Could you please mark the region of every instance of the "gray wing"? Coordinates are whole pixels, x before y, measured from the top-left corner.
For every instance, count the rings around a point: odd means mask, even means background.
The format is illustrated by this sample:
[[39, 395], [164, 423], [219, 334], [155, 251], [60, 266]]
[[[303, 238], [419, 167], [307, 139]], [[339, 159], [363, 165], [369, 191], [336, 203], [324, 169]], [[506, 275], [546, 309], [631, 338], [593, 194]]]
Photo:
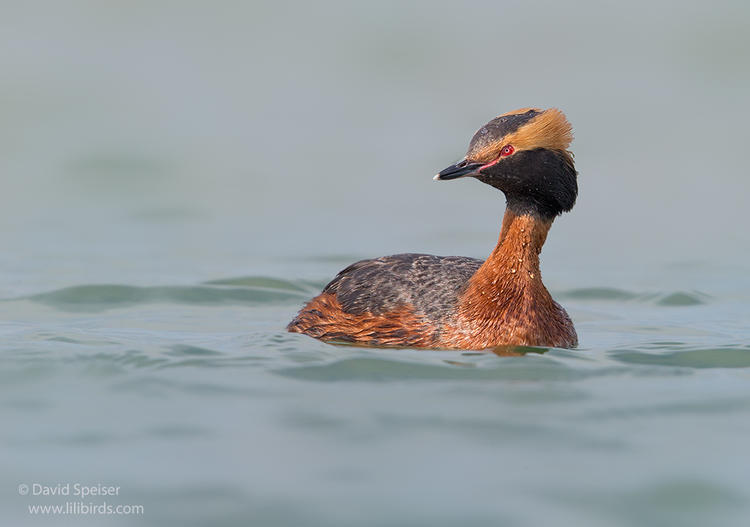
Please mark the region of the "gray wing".
[[388, 256], [356, 262], [343, 270], [324, 288], [323, 292], [335, 294], [344, 311], [353, 314], [371, 313], [382, 314], [405, 305], [412, 306], [415, 311], [430, 316], [444, 316], [452, 310], [460, 293], [466, 285], [469, 279], [481, 265], [483, 261], [473, 258], [452, 256], [442, 257], [424, 254], [414, 254], [410, 253]]

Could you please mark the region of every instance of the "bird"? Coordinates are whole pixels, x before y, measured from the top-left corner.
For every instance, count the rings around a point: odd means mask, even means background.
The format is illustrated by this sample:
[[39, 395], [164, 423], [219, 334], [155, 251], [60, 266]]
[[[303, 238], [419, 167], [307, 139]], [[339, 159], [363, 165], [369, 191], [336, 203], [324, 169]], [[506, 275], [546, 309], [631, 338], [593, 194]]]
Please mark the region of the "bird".
[[539, 255], [554, 219], [573, 208], [578, 194], [577, 173], [572, 152], [568, 149], [573, 138], [572, 128], [563, 112], [556, 108], [543, 109], [528, 107], [505, 113], [489, 121], [472, 136], [465, 158], [439, 172], [433, 179], [440, 181], [472, 177], [505, 193], [506, 204], [497, 245], [484, 261], [468, 257], [408, 253], [363, 260], [346, 267], [300, 310], [287, 327], [288, 332], [302, 333], [325, 341], [376, 347], [476, 350], [506, 346], [526, 346], [572, 348], [578, 346], [578, 337], [571, 319], [563, 307], [554, 300], [541, 280]]

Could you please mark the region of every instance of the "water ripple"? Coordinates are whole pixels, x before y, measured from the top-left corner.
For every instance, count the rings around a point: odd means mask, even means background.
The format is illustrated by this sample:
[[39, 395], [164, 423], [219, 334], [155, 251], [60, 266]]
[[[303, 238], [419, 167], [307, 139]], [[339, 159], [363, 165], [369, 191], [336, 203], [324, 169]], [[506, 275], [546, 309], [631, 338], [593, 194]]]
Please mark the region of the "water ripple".
[[610, 356], [620, 362], [632, 364], [696, 368], [745, 368], [750, 367], [750, 348], [746, 347], [723, 347], [687, 349], [662, 353], [651, 353], [633, 350], [620, 350], [611, 352]]
[[29, 296], [25, 299], [45, 304], [60, 309], [70, 311], [94, 311], [152, 303], [165, 303], [197, 305], [246, 304], [273, 303], [293, 300], [297, 301], [305, 296], [297, 286], [290, 282], [278, 284], [267, 283], [263, 286], [255, 285], [251, 287], [224, 287], [216, 285], [186, 286], [164, 286], [144, 287], [110, 284], [74, 286]]
[[615, 288], [603, 287], [591, 287], [587, 288], [579, 288], [561, 292], [558, 296], [562, 299], [585, 301], [601, 301], [653, 303], [657, 305], [674, 307], [681, 306], [691, 306], [705, 304], [710, 300], [711, 296], [699, 291], [680, 291], [653, 293], [655, 292], [638, 293]]

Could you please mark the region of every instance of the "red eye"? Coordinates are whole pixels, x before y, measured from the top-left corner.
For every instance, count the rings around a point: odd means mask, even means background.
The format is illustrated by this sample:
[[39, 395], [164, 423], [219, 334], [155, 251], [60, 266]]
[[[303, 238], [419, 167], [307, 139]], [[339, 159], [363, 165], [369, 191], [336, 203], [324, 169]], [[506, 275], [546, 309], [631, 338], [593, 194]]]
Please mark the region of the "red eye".
[[511, 145], [505, 145], [501, 150], [500, 155], [501, 157], [505, 157], [510, 155], [514, 153], [515, 148]]

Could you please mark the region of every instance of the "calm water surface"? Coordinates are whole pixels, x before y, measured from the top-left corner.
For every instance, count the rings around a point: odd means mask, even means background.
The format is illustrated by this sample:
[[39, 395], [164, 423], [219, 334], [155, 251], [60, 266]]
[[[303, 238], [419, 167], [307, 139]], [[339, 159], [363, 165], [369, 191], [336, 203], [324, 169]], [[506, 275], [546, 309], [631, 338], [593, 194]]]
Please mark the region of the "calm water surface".
[[[298, 7], [293, 18], [285, 8], [140, 5], [117, 11], [82, 1], [68, 8], [10, 8], [1, 21], [7, 40], [0, 57], [9, 81], [0, 86], [2, 192], [0, 196], [0, 520], [3, 525], [199, 525], [338, 526], [573, 525], [578, 526], [745, 525], [750, 513], [750, 270], [744, 206], [750, 187], [746, 159], [748, 13], [742, 4], [603, 7], [480, 3], [461, 8], [449, 4]], [[502, 196], [474, 181], [433, 183], [430, 176], [460, 156], [475, 129], [494, 115], [529, 104], [563, 107], [574, 125], [581, 192], [577, 207], [554, 224], [541, 258], [545, 282], [572, 316], [580, 337], [578, 350], [526, 349], [464, 352], [371, 349], [329, 345], [283, 330], [288, 321], [337, 271], [357, 259], [408, 251], [485, 257], [495, 243], [503, 207]], [[109, 504], [144, 506], [139, 516], [58, 515], [42, 519], [28, 513], [28, 505], [62, 504], [76, 497], [19, 495], [19, 485], [119, 485]], [[486, 67], [488, 53], [524, 41], [513, 70]], [[487, 20], [478, 30], [455, 38], [456, 20]], [[458, 82], [453, 75], [481, 71], [483, 82]], [[710, 129], [722, 129], [721, 146], [706, 140]], [[507, 23], [510, 15], [535, 21], [534, 27]]]
[[[595, 288], [556, 291], [577, 324], [582, 344], [579, 350], [513, 349], [524, 356], [504, 356], [508, 350], [476, 353], [364, 349], [329, 345], [283, 331], [284, 323], [319, 284], [274, 276], [251, 276], [172, 286], [79, 285], [2, 301], [2, 337], [3, 487], [13, 490], [20, 482], [100, 482], [123, 487], [116, 503], [145, 505], [146, 515], [127, 522], [193, 524], [332, 525], [455, 525], [505, 521], [508, 525], [539, 524], [552, 517], [569, 524], [702, 525], [720, 516], [726, 524], [739, 524], [748, 515], [746, 437], [750, 431], [748, 298], [692, 291], [643, 291]], [[1, 507], [12, 521], [33, 523], [24, 510], [26, 503], [57, 503], [61, 499], [22, 498], [6, 491]]]

